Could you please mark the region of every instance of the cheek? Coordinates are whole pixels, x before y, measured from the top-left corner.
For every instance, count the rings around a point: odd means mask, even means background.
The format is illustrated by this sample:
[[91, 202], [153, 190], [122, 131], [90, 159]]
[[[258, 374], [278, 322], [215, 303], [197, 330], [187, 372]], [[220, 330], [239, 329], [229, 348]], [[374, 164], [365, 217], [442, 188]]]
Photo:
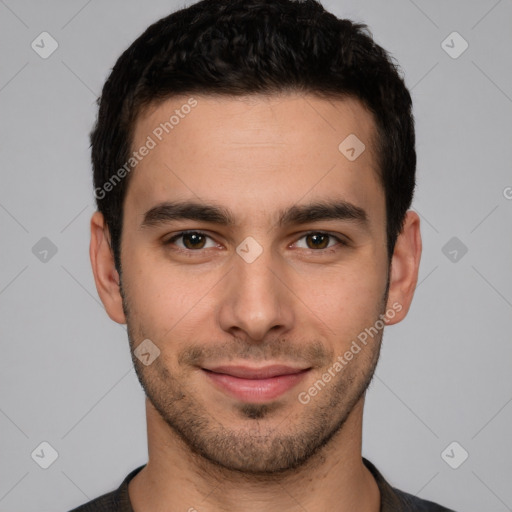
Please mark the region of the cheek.
[[319, 273], [302, 278], [296, 282], [298, 295], [307, 299], [303, 301], [315, 315], [311, 317], [321, 320], [328, 329], [326, 335], [344, 340], [355, 336], [367, 327], [373, 324], [384, 306], [383, 302], [386, 280], [386, 269], [380, 269], [375, 265], [368, 264], [350, 268], [340, 266], [338, 269], [332, 269], [323, 275]]
[[211, 322], [212, 308], [211, 302], [215, 295], [214, 285], [220, 278], [214, 271], [195, 276], [193, 272], [186, 272], [168, 261], [161, 255], [155, 257], [156, 250], [127, 251], [127, 257], [123, 259], [123, 280], [127, 296], [131, 305], [132, 321], [140, 325], [147, 336], [164, 344], [171, 343], [174, 347], [189, 336], [194, 336], [198, 323]]
[[174, 317], [179, 315], [180, 303], [187, 292], [183, 287], [181, 281], [170, 275], [170, 268], [155, 259], [151, 254], [141, 251], [127, 249], [123, 257], [123, 282], [133, 310], [142, 323], [147, 327], [158, 326], [160, 322], [169, 323]]

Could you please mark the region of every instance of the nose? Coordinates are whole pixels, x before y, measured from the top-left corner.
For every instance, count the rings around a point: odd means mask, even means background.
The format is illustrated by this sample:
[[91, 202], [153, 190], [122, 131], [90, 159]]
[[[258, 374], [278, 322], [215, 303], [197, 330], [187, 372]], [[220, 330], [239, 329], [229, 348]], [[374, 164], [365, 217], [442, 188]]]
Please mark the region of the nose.
[[234, 267], [226, 277], [220, 306], [218, 312], [218, 320], [221, 328], [225, 331], [253, 342], [261, 341], [270, 335], [279, 336], [292, 329], [295, 318], [293, 296], [286, 284], [286, 269], [277, 261], [273, 261], [271, 251], [264, 251], [256, 260], [249, 263], [237, 255], [234, 258]]

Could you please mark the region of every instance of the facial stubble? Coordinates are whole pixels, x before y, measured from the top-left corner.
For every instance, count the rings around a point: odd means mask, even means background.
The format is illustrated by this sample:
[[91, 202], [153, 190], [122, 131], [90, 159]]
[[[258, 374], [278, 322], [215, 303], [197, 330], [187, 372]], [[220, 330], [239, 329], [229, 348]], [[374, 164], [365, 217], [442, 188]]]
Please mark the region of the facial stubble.
[[[265, 477], [289, 472], [309, 462], [340, 433], [355, 405], [361, 400], [372, 380], [379, 357], [383, 330], [355, 357], [365, 360], [362, 364], [349, 364], [316, 396], [307, 404], [299, 404], [294, 393], [289, 400], [293, 400], [293, 410], [279, 423], [273, 427], [269, 426], [274, 415], [290, 402], [272, 402], [264, 404], [236, 403], [234, 408], [243, 422], [243, 428], [236, 428], [223, 424], [208, 412], [207, 405], [191, 392], [186, 380], [172, 374], [164, 363], [164, 358], [160, 356], [149, 366], [145, 366], [134, 354], [135, 346], [146, 338], [146, 330], [133, 313], [130, 302], [120, 282], [120, 287], [127, 324], [131, 355], [138, 379], [150, 403], [169, 427], [169, 432], [177, 436], [194, 455], [204, 459], [220, 469]], [[266, 350], [258, 346], [258, 360], [263, 353], [282, 356], [282, 360], [289, 360], [285, 343], [277, 343]], [[316, 341], [310, 345], [309, 352], [325, 358], [327, 354]], [[384, 313], [389, 287], [389, 281], [376, 319]], [[246, 355], [251, 351], [247, 345], [242, 351]], [[196, 347], [192, 352], [201, 353], [201, 347]], [[238, 340], [235, 351], [240, 353]], [[168, 339], [165, 344], [173, 343]], [[182, 360], [187, 357], [177, 357]]]

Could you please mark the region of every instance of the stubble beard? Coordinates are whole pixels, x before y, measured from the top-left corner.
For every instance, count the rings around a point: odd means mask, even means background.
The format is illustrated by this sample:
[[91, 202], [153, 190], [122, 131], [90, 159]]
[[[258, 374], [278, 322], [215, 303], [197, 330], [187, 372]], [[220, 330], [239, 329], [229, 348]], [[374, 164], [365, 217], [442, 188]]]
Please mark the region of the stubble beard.
[[[251, 475], [265, 477], [292, 471], [312, 461], [342, 429], [354, 408], [363, 396], [372, 380], [379, 357], [382, 338], [382, 331], [354, 357], [365, 360], [362, 364], [349, 363], [307, 404], [300, 404], [294, 393], [291, 400], [295, 400], [292, 412], [274, 427], [269, 426], [276, 411], [284, 407], [278, 403], [258, 404], [237, 403], [234, 407], [238, 415], [243, 421], [243, 428], [231, 428], [225, 425], [208, 413], [207, 406], [190, 392], [186, 383], [172, 375], [159, 357], [149, 366], [144, 366], [133, 353], [136, 345], [144, 339], [145, 329], [132, 317], [127, 297], [122, 293], [132, 360], [140, 383], [151, 404], [175, 435], [190, 449], [191, 454], [207, 461], [220, 469]], [[381, 308], [385, 307], [385, 299]]]

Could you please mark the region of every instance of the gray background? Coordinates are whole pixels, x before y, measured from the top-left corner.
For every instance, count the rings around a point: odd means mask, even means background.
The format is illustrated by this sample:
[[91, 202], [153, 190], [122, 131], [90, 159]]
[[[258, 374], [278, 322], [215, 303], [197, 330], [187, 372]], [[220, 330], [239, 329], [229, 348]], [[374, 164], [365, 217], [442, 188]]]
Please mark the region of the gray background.
[[[412, 93], [417, 124], [418, 186], [414, 207], [421, 216], [424, 250], [417, 293], [407, 320], [386, 330], [382, 358], [368, 395], [365, 418], [363, 454], [373, 461], [395, 487], [467, 512], [512, 510], [512, 397], [510, 325], [512, 302], [512, 200], [511, 145], [512, 83], [512, 1], [344, 1], [324, 0], [324, 5], [337, 15], [368, 23], [376, 39], [399, 60]], [[117, 487], [128, 472], [147, 460], [144, 396], [131, 365], [125, 328], [112, 322], [106, 315], [95, 291], [88, 255], [88, 221], [94, 209], [88, 135], [96, 115], [95, 100], [118, 55], [150, 24], [184, 3], [175, 1], [46, 1], [0, 0], [0, 107], [1, 183], [0, 194], [1, 256], [0, 275], [1, 352], [0, 367], [0, 512], [64, 511]], [[48, 59], [42, 59], [30, 46], [43, 30], [49, 32], [60, 46]], [[30, 455], [45, 440], [58, 452], [58, 459], [47, 469], [42, 469]], [[440, 454], [455, 440], [470, 454], [458, 469], [452, 469]], [[449, 57], [441, 43], [455, 30], [470, 44], [458, 58]], [[44, 256], [38, 243], [45, 236], [58, 248]], [[461, 50], [461, 39], [446, 40], [453, 53]], [[450, 453], [452, 462], [460, 461], [461, 447]], [[443, 250], [452, 237], [459, 239]]]

